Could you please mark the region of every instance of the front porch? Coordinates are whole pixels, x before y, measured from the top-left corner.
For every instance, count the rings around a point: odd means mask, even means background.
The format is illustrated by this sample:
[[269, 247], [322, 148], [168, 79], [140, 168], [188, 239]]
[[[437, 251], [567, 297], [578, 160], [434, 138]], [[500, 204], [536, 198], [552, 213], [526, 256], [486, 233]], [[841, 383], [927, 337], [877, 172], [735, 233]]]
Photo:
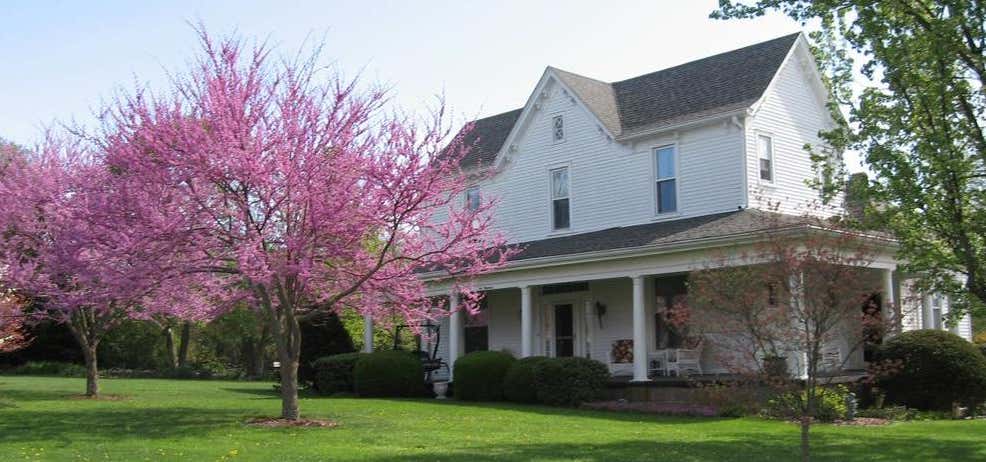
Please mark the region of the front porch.
[[[725, 364], [723, 358], [730, 355], [714, 331], [683, 329], [672, 325], [667, 318], [670, 309], [686, 292], [687, 271], [655, 273], [591, 279], [589, 274], [577, 275], [568, 280], [538, 285], [488, 288], [481, 311], [474, 316], [459, 310], [442, 320], [439, 353], [452, 366], [461, 355], [478, 350], [506, 351], [517, 357], [540, 356], [579, 356], [597, 360], [607, 365], [613, 377], [613, 384], [646, 383], [655, 385], [679, 386], [687, 382], [725, 380], [736, 369]], [[848, 339], [838, 339], [828, 348], [839, 367], [832, 374], [865, 369], [863, 350], [851, 348], [854, 343]], [[870, 269], [875, 294], [886, 301], [898, 298], [897, 281], [892, 269]], [[797, 354], [788, 358], [788, 371], [797, 376], [803, 375], [805, 361]]]

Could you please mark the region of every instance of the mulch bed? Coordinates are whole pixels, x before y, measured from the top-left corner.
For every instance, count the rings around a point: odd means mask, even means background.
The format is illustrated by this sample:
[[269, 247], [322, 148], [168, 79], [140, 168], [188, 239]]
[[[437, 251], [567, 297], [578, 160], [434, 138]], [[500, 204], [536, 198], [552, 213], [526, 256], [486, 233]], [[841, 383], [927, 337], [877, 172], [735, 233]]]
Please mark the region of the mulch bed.
[[587, 409], [612, 411], [635, 412], [652, 414], [669, 415], [692, 416], [713, 417], [718, 415], [717, 409], [712, 406], [705, 405], [689, 404], [646, 402], [635, 402], [621, 400], [617, 401], [608, 401], [585, 403], [580, 407]]
[[320, 419], [303, 419], [291, 420], [279, 418], [263, 417], [248, 419], [247, 425], [271, 428], [294, 427], [323, 428], [334, 428], [338, 426], [338, 423], [330, 420]]

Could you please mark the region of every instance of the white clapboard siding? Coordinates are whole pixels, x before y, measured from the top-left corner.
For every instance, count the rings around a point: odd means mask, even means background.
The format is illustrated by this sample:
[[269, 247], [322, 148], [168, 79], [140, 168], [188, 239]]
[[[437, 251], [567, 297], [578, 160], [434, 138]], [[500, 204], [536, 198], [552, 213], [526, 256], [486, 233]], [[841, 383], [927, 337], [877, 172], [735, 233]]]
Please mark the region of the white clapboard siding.
[[[499, 201], [496, 211], [496, 223], [512, 243], [540, 239], [560, 234], [550, 230], [549, 170], [567, 165], [570, 174], [571, 234], [614, 227], [648, 223], [655, 219], [654, 163], [653, 148], [670, 143], [677, 143], [679, 156], [679, 213], [667, 218], [679, 218], [735, 210], [743, 203], [742, 152], [742, 132], [734, 126], [721, 123], [625, 144], [611, 140], [600, 129], [593, 116], [549, 79], [545, 89], [548, 96], [540, 101], [540, 108], [532, 112], [528, 123], [515, 139], [516, 152], [510, 153], [506, 167], [494, 178], [481, 186], [482, 194]], [[565, 141], [555, 142], [552, 136], [552, 117], [563, 115], [565, 128]]]
[[[832, 127], [831, 118], [823, 100], [814, 88], [817, 78], [808, 70], [815, 64], [808, 58], [805, 44], [799, 41], [767, 91], [761, 104], [747, 124], [747, 165], [751, 207], [765, 208], [768, 203], [779, 203], [781, 213], [803, 214], [809, 204], [819, 199], [819, 192], [806, 183], [816, 176], [809, 153], [805, 149], [805, 145], [819, 146], [823, 143], [817, 133]], [[773, 145], [774, 181], [771, 185], [760, 180], [759, 170], [758, 138], [761, 134], [771, 137]]]

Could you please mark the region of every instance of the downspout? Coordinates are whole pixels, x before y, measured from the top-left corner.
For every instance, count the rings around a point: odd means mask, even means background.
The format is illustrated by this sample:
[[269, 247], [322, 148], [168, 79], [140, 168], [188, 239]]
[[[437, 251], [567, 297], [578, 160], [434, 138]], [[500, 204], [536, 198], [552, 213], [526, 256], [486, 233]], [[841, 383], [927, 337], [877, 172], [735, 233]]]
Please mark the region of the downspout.
[[747, 143], [746, 116], [742, 120], [737, 116], [732, 116], [730, 120], [740, 131], [741, 137], [741, 157], [740, 155], [741, 166], [740, 170], [741, 174], [742, 199], [740, 209], [749, 209], [749, 200], [748, 177], [749, 175], [747, 162], [748, 160]]

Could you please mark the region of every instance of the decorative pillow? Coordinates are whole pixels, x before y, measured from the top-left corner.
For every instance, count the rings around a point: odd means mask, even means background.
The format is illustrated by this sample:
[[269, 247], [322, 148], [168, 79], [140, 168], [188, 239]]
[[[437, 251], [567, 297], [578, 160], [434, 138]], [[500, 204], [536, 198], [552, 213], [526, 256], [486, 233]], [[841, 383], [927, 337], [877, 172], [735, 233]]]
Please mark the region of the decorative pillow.
[[633, 363], [633, 339], [621, 339], [613, 342], [611, 355], [613, 363]]

